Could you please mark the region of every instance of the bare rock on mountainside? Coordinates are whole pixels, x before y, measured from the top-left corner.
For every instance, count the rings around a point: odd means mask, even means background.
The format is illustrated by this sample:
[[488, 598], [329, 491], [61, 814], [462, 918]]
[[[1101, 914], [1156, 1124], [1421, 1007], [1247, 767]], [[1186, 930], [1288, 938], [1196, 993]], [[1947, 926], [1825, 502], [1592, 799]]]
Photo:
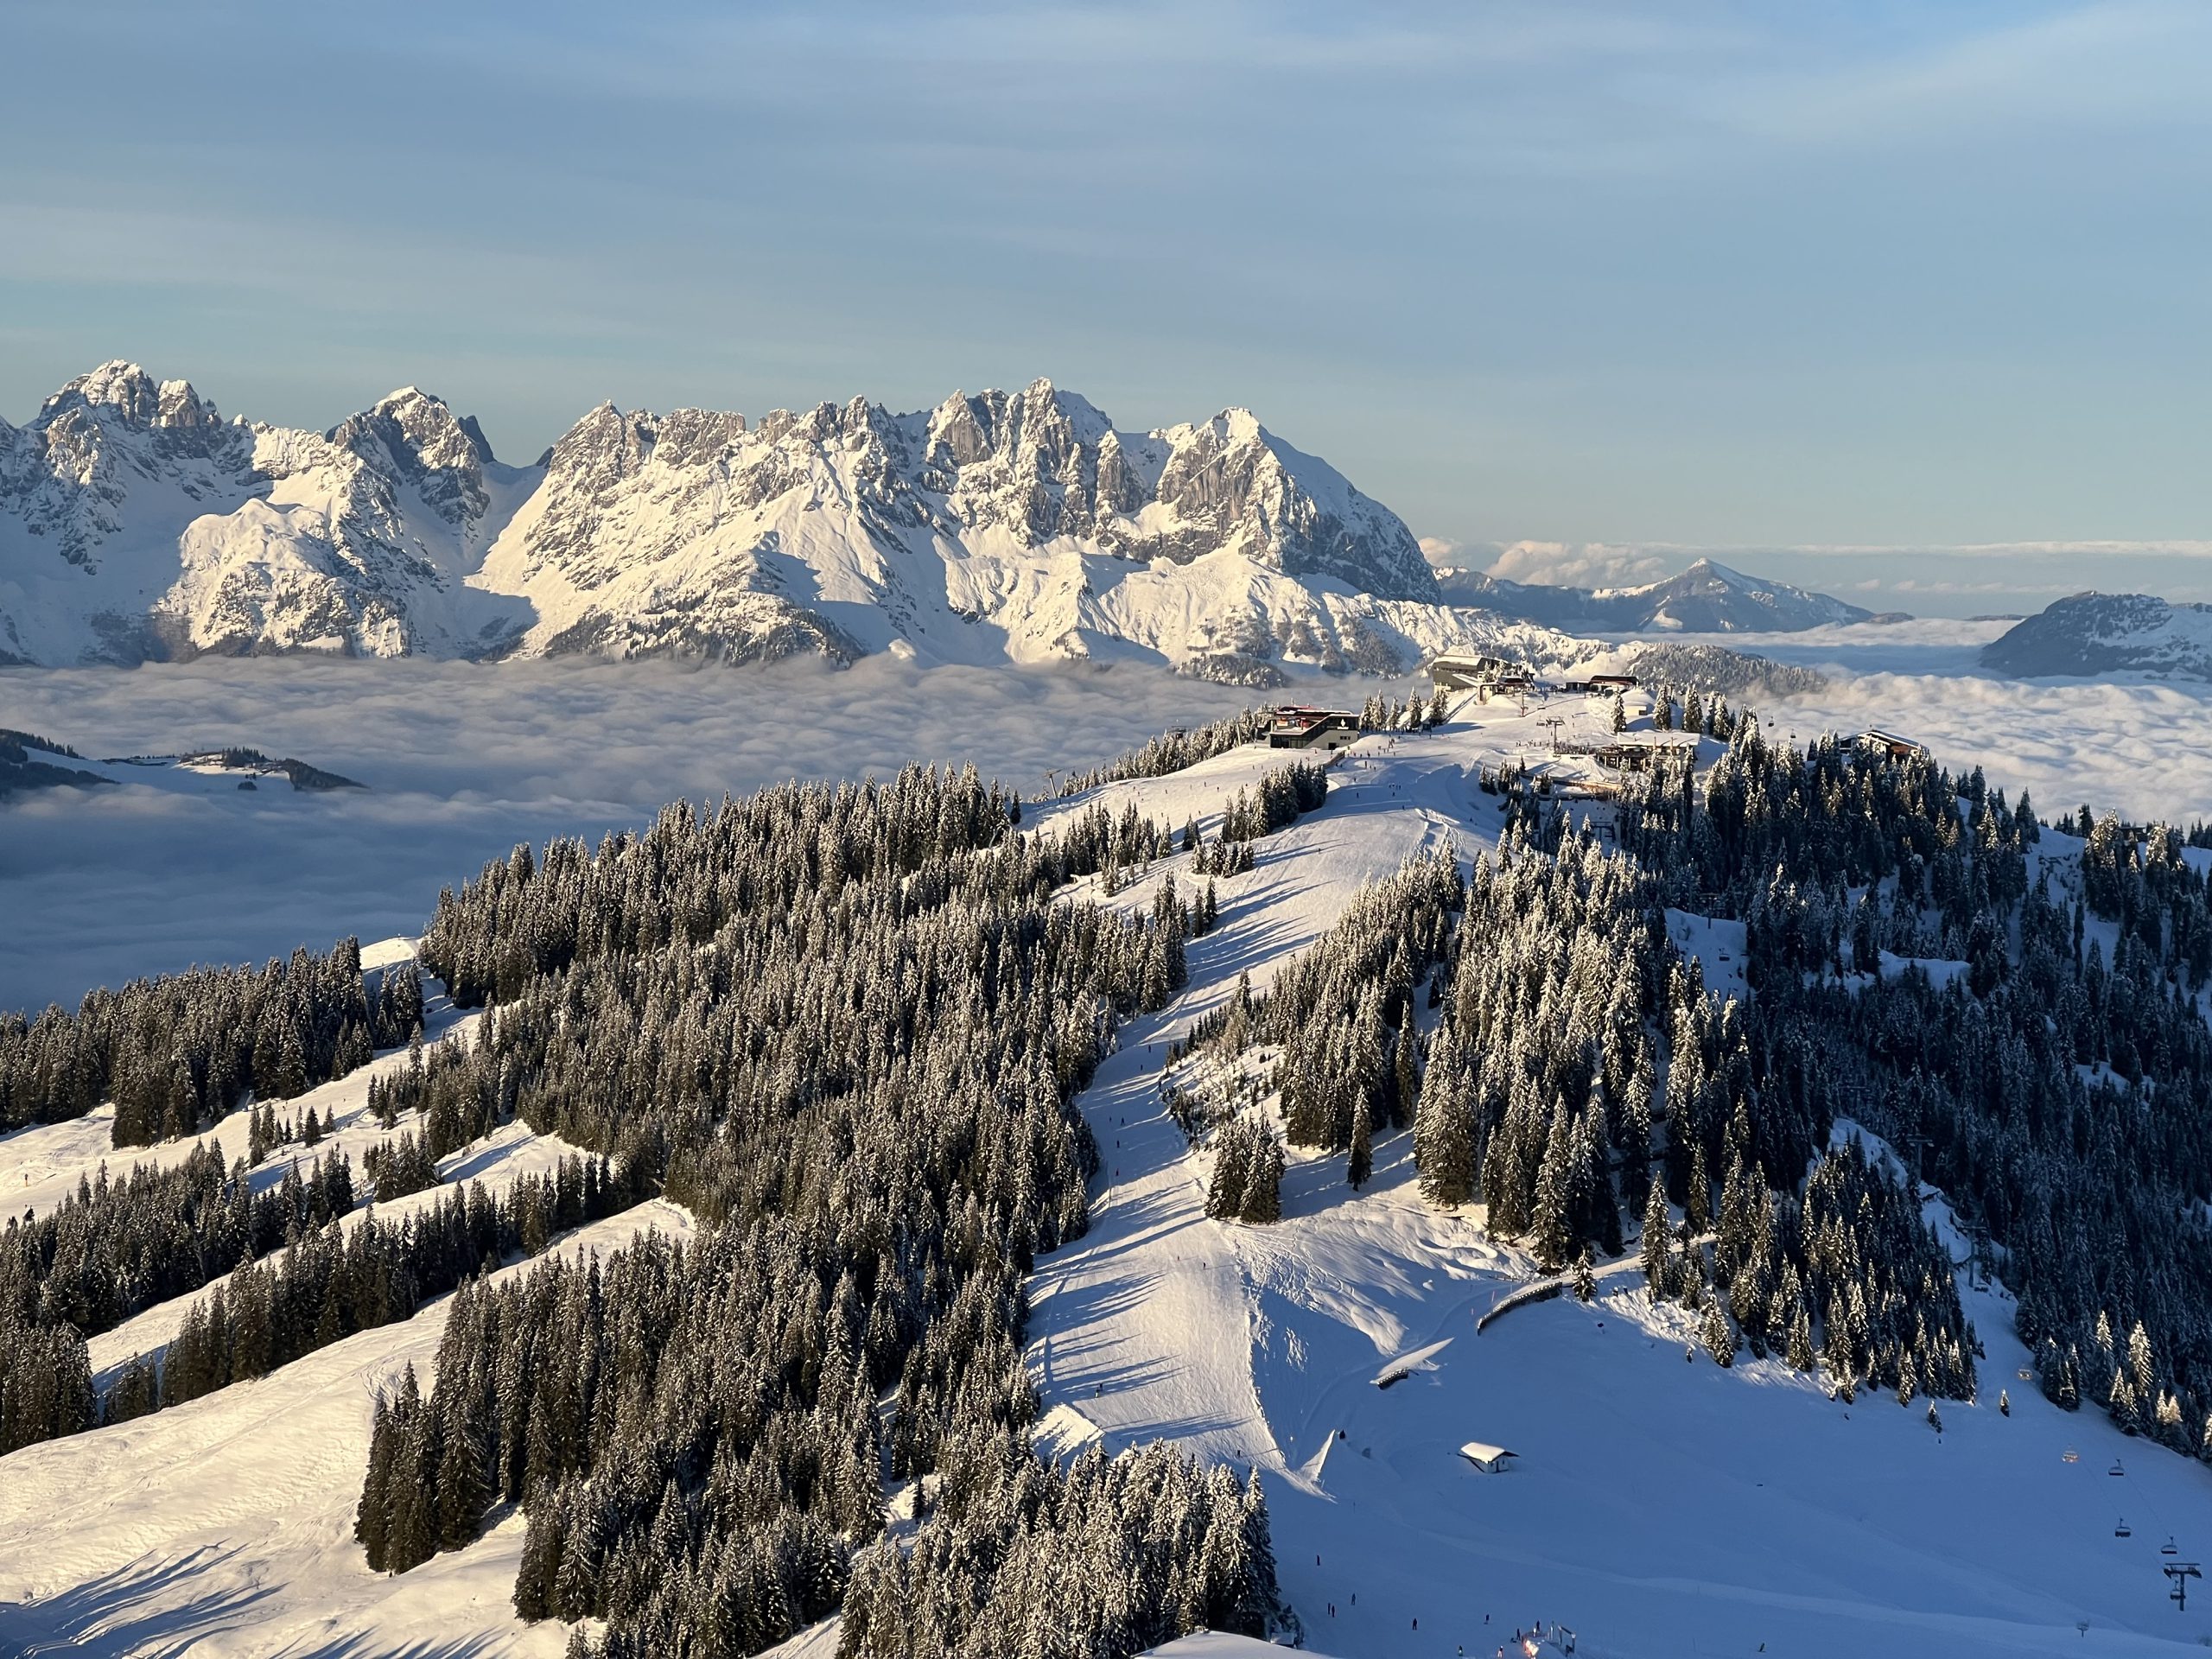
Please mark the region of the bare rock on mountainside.
[[1253, 685], [1278, 682], [1287, 669], [1401, 672], [1439, 649], [1486, 646], [1556, 657], [1554, 632], [1446, 604], [1408, 528], [1324, 462], [1281, 442], [1244, 410], [1141, 434], [1120, 431], [1095, 406], [1042, 380], [1017, 393], [957, 394], [930, 410], [897, 416], [861, 399], [749, 421], [734, 412], [591, 410], [531, 467], [500, 463], [477, 423], [411, 387], [320, 434], [224, 418], [188, 385], [112, 362], [69, 383], [22, 429], [0, 424], [0, 662], [59, 664], [276, 652], [468, 658], [577, 654], [752, 661], [811, 654], [842, 662], [887, 650], [933, 663], [1142, 659]]
[[1983, 649], [1980, 658], [1983, 667], [2013, 677], [2093, 677], [2127, 673], [2212, 681], [2212, 604], [2172, 603], [2151, 595], [2084, 593], [2056, 601], [2042, 613], [2026, 618]]

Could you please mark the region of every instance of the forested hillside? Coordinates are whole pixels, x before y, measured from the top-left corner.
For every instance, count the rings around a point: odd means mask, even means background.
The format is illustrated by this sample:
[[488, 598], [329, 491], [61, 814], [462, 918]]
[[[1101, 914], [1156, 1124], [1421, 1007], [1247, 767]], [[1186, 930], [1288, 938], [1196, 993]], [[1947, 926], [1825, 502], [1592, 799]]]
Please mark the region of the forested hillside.
[[[518, 849], [440, 900], [412, 963], [363, 973], [358, 950], [141, 983], [0, 1030], [0, 1096], [17, 1122], [69, 1121], [113, 1097], [119, 1141], [196, 1130], [249, 1098], [243, 1162], [215, 1147], [94, 1179], [0, 1235], [0, 1452], [129, 1421], [258, 1380], [446, 1296], [434, 1372], [403, 1370], [376, 1399], [352, 1526], [367, 1567], [411, 1575], [520, 1512], [510, 1599], [525, 1622], [595, 1620], [570, 1646], [622, 1656], [760, 1653], [832, 1614], [846, 1655], [1132, 1654], [1192, 1629], [1293, 1633], [1259, 1471], [1287, 1473], [1281, 1448], [1224, 1464], [1154, 1436], [1046, 1460], [1030, 1275], [1084, 1236], [1110, 1167], [1084, 1092], [1131, 1026], [1173, 1033], [1157, 1098], [1205, 1161], [1205, 1226], [1296, 1234], [1315, 1223], [1314, 1172], [1356, 1199], [1408, 1147], [1425, 1214], [1478, 1222], [1535, 1292], [1629, 1294], [1696, 1357], [1812, 1380], [1841, 1406], [1876, 1392], [1943, 1427], [1935, 1402], [1980, 1399], [1983, 1347], [1961, 1291], [2002, 1278], [2047, 1397], [2191, 1455], [2212, 1457], [2211, 1202], [2212, 922], [2205, 871], [2173, 831], [2078, 815], [2050, 825], [1975, 774], [1823, 739], [1804, 752], [1767, 741], [1752, 715], [1661, 698], [1649, 727], [1703, 734], [1703, 747], [1662, 750], [1619, 799], [1592, 806], [1535, 788], [1526, 764], [1446, 761], [1456, 812], [1494, 815], [1478, 842], [1427, 838], [1396, 872], [1342, 899], [1309, 949], [1271, 948], [1254, 894], [1295, 876], [1274, 849], [1307, 819], [1402, 810], [1405, 782], [1243, 748], [1251, 718], [1163, 739], [1099, 770], [1065, 802], [1024, 804], [969, 772], [911, 768], [884, 784], [783, 786], [706, 811], [673, 806], [641, 833]], [[439, 1183], [442, 1161], [510, 1129], [576, 1150], [499, 1190]], [[381, 1048], [353, 1155], [319, 1151], [316, 1111], [277, 1106]], [[652, 1197], [681, 1204], [700, 1230], [578, 1257], [553, 1241]], [[194, 1298], [161, 1352], [95, 1377], [86, 1344], [164, 1301]], [[1165, 1022], [1227, 913], [1242, 931], [1201, 1018]], [[1370, 708], [1371, 754], [1430, 740], [1439, 708]], [[480, 1020], [425, 1046], [423, 976]], [[1732, 925], [1740, 962], [1686, 944]]]

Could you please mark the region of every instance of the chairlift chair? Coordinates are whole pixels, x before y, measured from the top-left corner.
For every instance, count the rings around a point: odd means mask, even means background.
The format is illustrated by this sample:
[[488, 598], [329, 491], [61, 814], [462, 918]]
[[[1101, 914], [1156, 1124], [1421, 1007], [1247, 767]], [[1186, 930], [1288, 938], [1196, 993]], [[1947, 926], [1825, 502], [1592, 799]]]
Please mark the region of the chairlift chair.
[[2062, 1461], [2069, 1464], [2074, 1464], [2079, 1462], [2079, 1455], [2077, 1451], [2071, 1447], [2067, 1447], [2062, 1454]]
[[2178, 1555], [2177, 1547], [2173, 1536], [2171, 1534], [2168, 1540], [2161, 1548], [2160, 1554], [2167, 1556]]
[[2132, 1530], [2122, 1517], [2116, 1524], [2113, 1535], [2117, 1538], [2126, 1539], [2132, 1536]]
[[2116, 1459], [2113, 1464], [2108, 1471], [2108, 1475], [2116, 1478], [2124, 1478], [2125, 1471], [2121, 1461]]

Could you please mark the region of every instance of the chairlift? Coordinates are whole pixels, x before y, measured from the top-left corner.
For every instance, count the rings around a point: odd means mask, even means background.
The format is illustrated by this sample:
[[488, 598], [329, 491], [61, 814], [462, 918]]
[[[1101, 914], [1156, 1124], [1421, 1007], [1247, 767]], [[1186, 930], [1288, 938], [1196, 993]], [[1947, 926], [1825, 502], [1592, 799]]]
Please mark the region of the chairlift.
[[2079, 1455], [2076, 1450], [2069, 1446], [2064, 1450], [2062, 1455], [2062, 1461], [2069, 1464], [2074, 1464], [2079, 1462]]
[[2122, 1517], [2116, 1524], [2113, 1535], [2117, 1538], [2125, 1539], [2132, 1536], [2132, 1530]]
[[2108, 1471], [2108, 1475], [2114, 1478], [2124, 1478], [2125, 1471], [2120, 1460], [2116, 1459], [2113, 1464]]
[[2161, 1555], [2171, 1556], [2178, 1555], [2177, 1545], [2171, 1534], [2168, 1540], [2161, 1548]]

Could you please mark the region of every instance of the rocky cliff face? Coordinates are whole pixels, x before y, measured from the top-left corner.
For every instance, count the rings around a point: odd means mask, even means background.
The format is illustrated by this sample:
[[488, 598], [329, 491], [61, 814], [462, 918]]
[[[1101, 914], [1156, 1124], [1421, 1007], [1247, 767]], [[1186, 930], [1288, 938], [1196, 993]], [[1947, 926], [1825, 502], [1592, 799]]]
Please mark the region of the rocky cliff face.
[[321, 435], [223, 419], [182, 381], [157, 385], [134, 365], [111, 363], [64, 388], [25, 429], [0, 428], [0, 654], [25, 662], [124, 661], [211, 652], [321, 651], [353, 653], [671, 655], [745, 661], [813, 652], [840, 659], [880, 650], [944, 661], [1142, 658], [1262, 684], [1298, 668], [1394, 670], [1439, 648], [1486, 644], [1557, 656], [1550, 633], [1445, 603], [1408, 527], [1327, 466], [1274, 438], [1246, 410], [1148, 433], [1120, 432], [1090, 403], [1040, 381], [1018, 393], [957, 394], [930, 410], [896, 416], [863, 400], [766, 415], [592, 410], [532, 468], [503, 467], [476, 426], [429, 394], [407, 388]]

